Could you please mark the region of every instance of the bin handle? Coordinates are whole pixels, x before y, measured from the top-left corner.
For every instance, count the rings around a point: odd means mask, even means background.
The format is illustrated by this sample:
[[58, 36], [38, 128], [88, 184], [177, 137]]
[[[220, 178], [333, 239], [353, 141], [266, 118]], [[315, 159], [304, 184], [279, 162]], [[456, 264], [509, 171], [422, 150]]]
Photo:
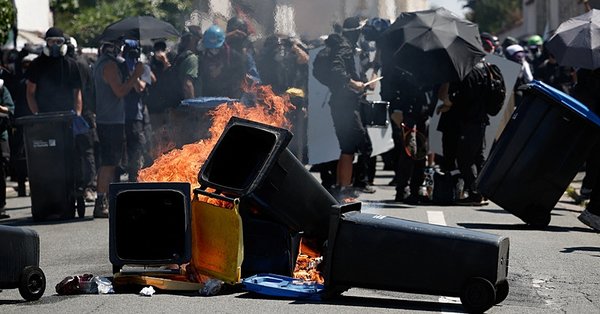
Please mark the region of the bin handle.
[[235, 205], [239, 205], [240, 201], [239, 198], [232, 198], [218, 194], [217, 194], [203, 190], [199, 188], [194, 189], [194, 194], [199, 194], [224, 201], [233, 203]]

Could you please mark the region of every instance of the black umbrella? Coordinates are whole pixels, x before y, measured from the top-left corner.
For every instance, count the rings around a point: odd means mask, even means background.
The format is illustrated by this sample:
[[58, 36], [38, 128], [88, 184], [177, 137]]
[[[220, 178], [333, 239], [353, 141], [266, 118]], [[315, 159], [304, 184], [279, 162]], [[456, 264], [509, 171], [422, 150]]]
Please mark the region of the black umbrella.
[[142, 41], [147, 41], [153, 39], [175, 37], [180, 36], [180, 33], [176, 30], [174, 26], [166, 22], [150, 16], [136, 16], [125, 18], [107, 26], [99, 37], [99, 40], [105, 40], [107, 41], [121, 39], [134, 39]]
[[585, 14], [572, 18], [560, 24], [555, 33], [546, 45], [547, 49], [553, 54], [560, 65], [592, 69], [600, 68], [600, 10], [593, 9]]
[[414, 84], [421, 86], [434, 84], [463, 79], [470, 72], [474, 65], [482, 59], [485, 55], [482, 45], [477, 24], [461, 19], [449, 11], [443, 8], [439, 9], [414, 12], [402, 13], [398, 18], [383, 35], [386, 42], [384, 46], [393, 52], [392, 61], [395, 71], [410, 76]]

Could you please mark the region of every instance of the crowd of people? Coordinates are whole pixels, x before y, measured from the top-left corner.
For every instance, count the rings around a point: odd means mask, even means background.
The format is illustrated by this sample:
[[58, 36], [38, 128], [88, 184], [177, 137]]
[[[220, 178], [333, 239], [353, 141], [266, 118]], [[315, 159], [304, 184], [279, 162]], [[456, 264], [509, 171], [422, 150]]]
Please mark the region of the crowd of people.
[[[277, 94], [289, 94], [293, 90], [308, 93], [308, 46], [296, 38], [275, 34], [268, 36], [259, 48], [250, 38], [252, 31], [244, 19], [236, 16], [227, 21], [225, 28], [214, 24], [203, 31], [200, 26], [189, 25], [179, 39], [178, 45], [172, 50], [165, 39], [155, 39], [151, 48], [142, 46], [140, 41], [122, 38], [102, 41], [96, 55], [83, 55], [70, 37], [54, 26], [45, 33], [45, 45], [39, 54], [29, 49], [7, 53], [3, 59], [0, 113], [14, 118], [47, 113], [71, 111], [87, 128], [75, 135], [77, 182], [77, 191], [95, 205], [93, 215], [97, 218], [108, 218], [107, 192], [109, 184], [126, 174], [129, 181], [136, 182], [139, 169], [150, 164], [157, 154], [155, 142], [169, 129], [168, 111], [185, 99], [212, 97], [242, 98], [244, 84], [269, 84]], [[483, 59], [464, 80], [421, 87], [409, 75], [395, 69], [391, 40], [384, 35], [391, 22], [378, 18], [366, 19], [356, 16], [345, 19], [323, 43], [326, 56], [325, 71], [315, 61], [313, 74], [330, 90], [329, 106], [341, 154], [338, 160], [314, 167], [320, 171], [324, 186], [339, 199], [376, 192], [372, 185], [375, 174], [372, 144], [362, 117], [366, 91], [374, 89], [374, 84], [364, 84], [381, 75], [381, 99], [389, 103], [394, 149], [385, 154], [386, 166], [395, 171], [390, 185], [396, 185], [395, 201], [413, 205], [431, 201], [432, 197], [421, 192], [427, 168], [437, 167], [442, 173], [457, 174], [462, 187], [452, 202], [462, 205], [483, 206], [488, 203], [477, 191], [475, 181], [485, 162], [485, 131], [489, 118], [477, 91], [486, 64]], [[579, 70], [559, 65], [553, 55], [546, 50], [541, 36], [534, 35], [520, 41], [508, 36], [502, 43], [493, 34], [481, 33], [484, 50], [520, 64], [521, 68], [513, 92], [515, 106], [520, 103], [522, 91], [517, 87], [536, 79], [577, 97], [587, 104], [594, 103], [593, 91], [596, 72]], [[10, 176], [18, 182], [17, 195], [25, 197], [27, 172], [22, 126], [12, 125], [0, 137], [3, 164], [10, 165]], [[437, 129], [442, 132], [442, 155], [428, 155], [426, 142], [430, 118], [435, 114], [441, 115]], [[589, 198], [597, 181], [599, 150], [596, 146], [586, 165], [586, 176], [580, 193]], [[0, 186], [0, 214], [6, 218], [4, 189]], [[294, 104], [301, 109], [308, 105], [302, 96]], [[0, 177], [4, 178], [5, 167], [0, 167]], [[599, 217], [595, 228], [600, 229]]]
[[[8, 169], [11, 179], [18, 182], [18, 197], [26, 196], [27, 167], [23, 137], [23, 126], [13, 123], [16, 118], [33, 115], [74, 112], [75, 153], [73, 166], [76, 170], [76, 193], [88, 202], [95, 202], [93, 217], [108, 218], [107, 192], [110, 183], [124, 179], [135, 183], [140, 169], [148, 165], [166, 149], [155, 144], [170, 130], [169, 110], [178, 106], [182, 100], [203, 97], [223, 97], [240, 100], [245, 84], [270, 84], [278, 95], [286, 93], [291, 89], [306, 92], [309, 59], [306, 46], [298, 40], [282, 35], [272, 35], [265, 39], [262, 49], [256, 49], [249, 37], [252, 31], [244, 19], [236, 16], [226, 21], [226, 27], [212, 25], [204, 31], [197, 25], [187, 26], [175, 47], [170, 47], [165, 38], [152, 39], [152, 47], [145, 47], [137, 40], [122, 38], [100, 41], [97, 54], [83, 54], [71, 37], [58, 28], [52, 27], [44, 34], [45, 44], [40, 50], [29, 47], [4, 53], [0, 85], [2, 98], [0, 105], [0, 123], [4, 115], [11, 125], [3, 131], [0, 141], [3, 153], [1, 170]], [[7, 218], [2, 192], [6, 190], [0, 187], [0, 217]], [[303, 98], [293, 94], [294, 103], [302, 110]]]
[[[424, 87], [409, 74], [397, 70], [394, 60], [393, 38], [386, 37], [385, 31], [390, 22], [376, 18], [366, 21], [353, 16], [345, 20], [343, 25], [327, 39], [326, 44], [331, 50], [332, 62], [331, 80], [321, 79], [331, 92], [330, 107], [341, 152], [338, 161], [319, 167], [327, 187], [333, 184], [332, 193], [340, 199], [356, 197], [358, 193], [372, 193], [373, 163], [361, 161], [361, 157], [370, 156], [371, 145], [360, 115], [364, 92], [367, 80], [363, 75], [366, 68], [358, 68], [353, 59], [361, 54], [364, 41], [374, 41], [377, 52], [369, 67], [382, 76], [381, 87], [381, 99], [390, 103], [389, 113], [392, 123], [394, 149], [388, 153], [388, 164], [395, 174], [390, 184], [396, 186], [395, 201], [413, 205], [436, 202], [435, 194], [423, 188], [426, 175], [433, 166], [441, 173], [453, 176], [456, 187], [453, 199], [436, 200], [442, 204], [453, 204], [471, 206], [484, 206], [489, 203], [477, 190], [476, 181], [486, 159], [485, 146], [494, 143], [485, 143], [485, 133], [490, 114], [483, 100], [488, 97], [482, 83], [488, 71], [485, 59], [476, 64], [464, 79]], [[523, 92], [519, 87], [534, 80], [542, 81], [559, 90], [572, 95], [593, 110], [597, 110], [595, 93], [598, 82], [597, 71], [578, 69], [558, 64], [553, 54], [546, 50], [543, 38], [537, 34], [519, 40], [508, 36], [501, 44], [497, 36], [485, 32], [480, 34], [483, 48], [487, 53], [494, 54], [521, 65], [513, 90], [506, 93], [507, 97], [513, 95], [515, 108], [522, 102]], [[600, 231], [600, 211], [593, 193], [597, 189], [599, 145], [595, 145], [585, 165], [586, 174], [581, 191], [581, 199], [592, 199], [579, 219], [592, 228]], [[415, 146], [426, 146], [430, 118], [435, 114], [441, 115], [437, 128], [442, 134], [442, 155], [427, 154], [427, 150]], [[359, 158], [353, 173], [352, 162], [357, 154]], [[366, 188], [362, 183], [367, 182]]]

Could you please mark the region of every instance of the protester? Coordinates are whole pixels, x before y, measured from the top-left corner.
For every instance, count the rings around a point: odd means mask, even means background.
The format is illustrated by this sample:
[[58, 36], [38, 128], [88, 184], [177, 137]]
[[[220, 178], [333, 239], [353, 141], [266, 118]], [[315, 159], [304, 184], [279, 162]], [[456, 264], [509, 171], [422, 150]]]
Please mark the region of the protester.
[[231, 48], [225, 41], [225, 35], [223, 31], [219, 26], [213, 25], [205, 31], [203, 39], [204, 50], [201, 59], [200, 68], [200, 72], [202, 84], [202, 96], [209, 97], [226, 97], [234, 99], [240, 99], [242, 94], [242, 84], [246, 76], [246, 69], [244, 56], [237, 51]]
[[96, 94], [96, 116], [98, 136], [100, 141], [101, 157], [101, 164], [98, 172], [97, 187], [97, 197], [94, 209], [94, 218], [108, 218], [108, 205], [106, 196], [109, 185], [115, 178], [115, 170], [121, 159], [123, 152], [123, 146], [125, 138], [124, 129], [125, 119], [124, 98], [134, 87], [139, 81], [145, 70], [143, 63], [136, 63], [129, 79], [125, 79], [119, 68], [117, 57], [120, 51], [120, 42], [108, 42], [103, 44], [100, 50], [101, 54], [94, 67], [94, 78]]
[[330, 35], [325, 42], [330, 51], [330, 75], [328, 87], [331, 93], [330, 102], [329, 102], [335, 130], [339, 143], [341, 152], [337, 163], [336, 196], [340, 199], [356, 196], [356, 191], [352, 186], [352, 171], [354, 156], [359, 151], [366, 151], [365, 146], [368, 145], [367, 134], [360, 117], [360, 95], [366, 87], [358, 75], [355, 63], [355, 48], [358, 42], [362, 25], [360, 18], [356, 17], [351, 17], [344, 20], [342, 34], [334, 33]]
[[67, 49], [66, 40], [63, 31], [55, 27], [51, 27], [45, 34], [46, 45], [41, 56], [33, 61], [27, 74], [27, 99], [31, 112], [34, 114], [46, 112], [73, 111], [80, 115], [82, 111], [82, 103], [81, 80], [78, 68], [74, 60], [70, 58], [66, 57]]
[[534, 71], [539, 68], [539, 67], [547, 58], [547, 54], [545, 50], [543, 45], [544, 43], [542, 37], [538, 35], [533, 35], [528, 38], [527, 43], [527, 49], [528, 51], [527, 56], [527, 60], [531, 65]]
[[443, 104], [438, 107], [437, 112], [447, 116], [443, 123], [441, 118], [437, 128], [443, 133], [443, 150], [444, 160], [444, 171], [452, 170], [454, 160], [447, 157], [455, 159], [461, 177], [464, 181], [464, 193], [469, 196], [457, 199], [456, 203], [460, 205], [475, 206], [483, 206], [488, 204], [477, 190], [475, 181], [483, 165], [483, 153], [485, 146], [485, 130], [490, 121], [483, 102], [482, 93], [486, 91], [482, 86], [483, 82], [481, 78], [487, 75], [484, 61], [479, 61], [463, 80], [459, 82], [452, 82], [448, 85], [442, 86], [440, 96]]
[[0, 215], [0, 219], [10, 218], [5, 209], [6, 203], [6, 176], [5, 169], [10, 157], [10, 150], [8, 140], [8, 130], [10, 115], [14, 114], [14, 104], [10, 92], [4, 85], [4, 81], [0, 79], [0, 132], [1, 130], [0, 139]]
[[[147, 86], [151, 84], [152, 76], [150, 66], [144, 65], [144, 72], [136, 82], [133, 87], [124, 98], [125, 114], [126, 161], [126, 170], [129, 182], [137, 182], [138, 173], [143, 164], [143, 153], [146, 142], [146, 138], [144, 116], [145, 106], [143, 102], [143, 96], [146, 91]], [[134, 72], [136, 65], [140, 60], [141, 51], [139, 47], [139, 43], [135, 40], [125, 40], [123, 51], [124, 62], [120, 63], [123, 73], [123, 77], [128, 78]]]
[[[26, 196], [27, 166], [25, 149], [23, 125], [17, 124], [13, 126], [13, 132], [9, 134], [9, 141], [11, 154], [10, 159], [13, 169], [17, 184], [17, 194], [20, 198]], [[39, 56], [32, 53], [28, 53], [20, 58], [20, 66], [16, 67], [17, 73], [15, 73], [18, 79], [18, 84], [13, 88], [11, 93], [15, 105], [14, 116], [15, 119], [22, 117], [32, 115], [27, 102], [27, 83], [26, 74], [32, 61]]]
[[75, 139], [76, 163], [76, 177], [77, 193], [82, 194], [86, 202], [94, 202], [96, 198], [96, 165], [94, 147], [95, 139], [97, 138], [95, 126], [95, 116], [94, 111], [95, 107], [94, 84], [91, 67], [85, 59], [79, 57], [76, 52], [76, 42], [74, 38], [68, 37], [66, 41], [67, 47], [67, 57], [75, 61], [81, 80], [82, 92], [82, 108], [81, 116], [87, 124], [88, 128], [82, 128], [76, 131]]
[[260, 83], [261, 79], [255, 60], [256, 53], [253, 44], [249, 39], [250, 31], [248, 25], [245, 20], [237, 16], [235, 16], [227, 21], [226, 32], [226, 42], [229, 47], [244, 56], [245, 73], [255, 82]]
[[[180, 100], [195, 98], [200, 96], [200, 83], [198, 70], [199, 66], [198, 53], [198, 44], [202, 37], [201, 27], [192, 25], [188, 27], [188, 31], [181, 37], [179, 45], [179, 52], [176, 59], [176, 68], [177, 80], [181, 85], [182, 94], [177, 101], [177, 105]], [[172, 92], [178, 93], [178, 91], [176, 90]]]
[[534, 78], [568, 94], [575, 83], [575, 72], [573, 68], [569, 67], [565, 67], [558, 64], [553, 54], [549, 53], [547, 59], [539, 65], [539, 66], [534, 72]]
[[519, 88], [521, 85], [529, 83], [533, 80], [533, 76], [530, 64], [526, 61], [526, 53], [522, 46], [516, 44], [506, 47], [506, 55], [508, 59], [517, 63], [521, 65], [521, 68], [514, 86], [513, 91], [515, 99], [515, 106], [518, 106], [520, 104], [523, 97], [523, 91], [519, 90]]
[[262, 83], [271, 86], [274, 92], [280, 95], [290, 88], [299, 88], [306, 91], [309, 57], [307, 52], [302, 48], [301, 43], [294, 39], [283, 36], [271, 35], [265, 41], [262, 49], [257, 58], [258, 69], [261, 74]]
[[[597, 163], [600, 155], [600, 144], [596, 143], [592, 148], [588, 160], [592, 160], [592, 164], [587, 164], [590, 173], [586, 172], [585, 189], [592, 189], [589, 191], [589, 202], [584, 210], [577, 218], [586, 225], [597, 231], [600, 231], [600, 179], [599, 168]], [[587, 106], [596, 114], [600, 113], [600, 99], [598, 96], [598, 90], [600, 90], [600, 69], [591, 70], [583, 69], [577, 70], [577, 82], [572, 91], [572, 95]]]
[[416, 147], [416, 145], [427, 145], [417, 141], [417, 133], [427, 136], [428, 132], [428, 122], [430, 114], [435, 106], [431, 104], [432, 98], [430, 87], [420, 87], [406, 77], [395, 77], [394, 90], [391, 95], [385, 95], [385, 100], [390, 101], [390, 111], [392, 119], [392, 135], [397, 158], [395, 165], [396, 192], [395, 201], [413, 205], [419, 204], [422, 200], [420, 194], [420, 188], [424, 180], [424, 171], [426, 164], [425, 154], [419, 155], [418, 150], [423, 148]]

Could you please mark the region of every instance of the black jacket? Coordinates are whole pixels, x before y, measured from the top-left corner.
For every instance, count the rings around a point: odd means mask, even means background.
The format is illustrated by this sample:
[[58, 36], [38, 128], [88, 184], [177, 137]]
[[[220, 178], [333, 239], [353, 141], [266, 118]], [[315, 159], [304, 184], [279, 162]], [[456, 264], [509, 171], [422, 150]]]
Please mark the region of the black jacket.
[[327, 46], [331, 48], [331, 58], [332, 68], [331, 73], [332, 77], [331, 81], [332, 83], [329, 87], [333, 95], [346, 92], [353, 92], [349, 85], [350, 79], [360, 81], [360, 78], [357, 72], [354, 56], [354, 47], [340, 34], [335, 33], [330, 35], [325, 42]]

